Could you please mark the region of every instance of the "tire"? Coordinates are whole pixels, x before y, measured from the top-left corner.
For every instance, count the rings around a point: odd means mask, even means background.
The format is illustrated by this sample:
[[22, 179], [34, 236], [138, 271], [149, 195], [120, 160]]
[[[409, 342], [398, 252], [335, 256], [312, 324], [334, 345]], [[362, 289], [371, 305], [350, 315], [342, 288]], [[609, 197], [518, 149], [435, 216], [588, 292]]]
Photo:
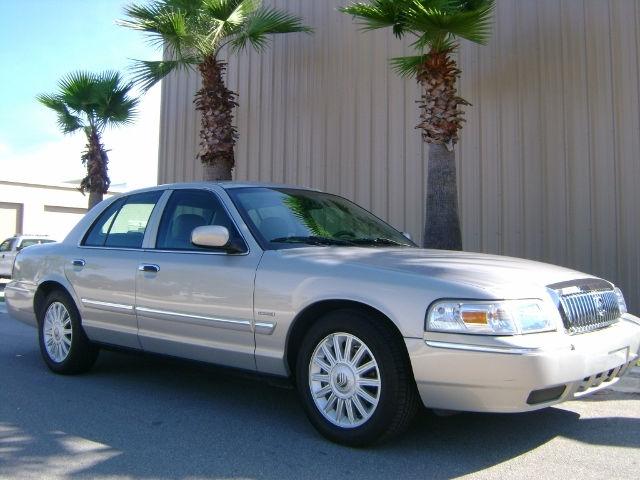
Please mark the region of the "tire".
[[296, 384], [307, 416], [316, 429], [329, 440], [348, 446], [359, 447], [386, 441], [399, 434], [409, 425], [419, 406], [418, 394], [406, 350], [398, 336], [380, 318], [358, 310], [340, 310], [326, 314], [313, 324], [303, 339], [296, 362]]
[[66, 292], [55, 290], [48, 295], [41, 310], [38, 314], [38, 333], [41, 355], [49, 369], [58, 374], [77, 374], [86, 372], [93, 366], [100, 350], [89, 341], [82, 327], [79, 313], [73, 301]]

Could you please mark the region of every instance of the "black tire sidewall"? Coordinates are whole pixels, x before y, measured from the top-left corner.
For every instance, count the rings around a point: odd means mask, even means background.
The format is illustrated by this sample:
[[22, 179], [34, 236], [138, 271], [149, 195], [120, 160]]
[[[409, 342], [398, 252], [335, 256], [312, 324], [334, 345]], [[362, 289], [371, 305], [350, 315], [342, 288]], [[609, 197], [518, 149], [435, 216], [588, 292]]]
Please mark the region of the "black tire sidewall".
[[[387, 342], [397, 340], [381, 334], [380, 328], [375, 328], [374, 322], [379, 321], [379, 318], [370, 318], [361, 311], [341, 310], [326, 314], [313, 325], [302, 342], [296, 364], [296, 384], [309, 420], [324, 436], [335, 442], [356, 447], [373, 443], [385, 434], [394, 418], [398, 407], [397, 400], [397, 393], [401, 387], [396, 371], [406, 366], [399, 365]], [[344, 332], [356, 336], [366, 344], [375, 358], [380, 372], [381, 386], [380, 398], [373, 416], [362, 425], [354, 428], [341, 428], [326, 420], [316, 407], [309, 386], [309, 362], [314, 351], [319, 342], [329, 335], [338, 332]]]

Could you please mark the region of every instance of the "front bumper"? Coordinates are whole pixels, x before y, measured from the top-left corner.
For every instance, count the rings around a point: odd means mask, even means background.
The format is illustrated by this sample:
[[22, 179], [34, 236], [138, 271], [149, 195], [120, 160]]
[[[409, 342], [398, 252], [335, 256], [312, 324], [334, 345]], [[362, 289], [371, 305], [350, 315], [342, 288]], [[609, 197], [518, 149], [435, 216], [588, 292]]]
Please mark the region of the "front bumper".
[[423, 339], [405, 339], [419, 393], [425, 406], [438, 409], [483, 412], [520, 412], [534, 410], [590, 393], [614, 384], [636, 363], [640, 353], [640, 323], [640, 319], [626, 314], [623, 319], [608, 328], [584, 334], [570, 336], [562, 332], [556, 332], [508, 337], [485, 337], [444, 334], [429, 334]]

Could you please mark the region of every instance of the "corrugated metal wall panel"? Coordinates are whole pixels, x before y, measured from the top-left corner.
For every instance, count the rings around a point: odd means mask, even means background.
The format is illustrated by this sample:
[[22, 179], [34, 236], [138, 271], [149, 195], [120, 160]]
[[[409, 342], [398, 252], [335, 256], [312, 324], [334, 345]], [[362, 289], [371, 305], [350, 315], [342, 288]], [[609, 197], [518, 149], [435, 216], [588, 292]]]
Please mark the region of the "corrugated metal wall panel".
[[[612, 279], [624, 287], [634, 311], [640, 310], [640, 218], [640, 121], [639, 70], [640, 66], [639, 3], [635, 0], [499, 0], [494, 36], [487, 47], [464, 44], [458, 56], [463, 73], [460, 93], [474, 104], [467, 108], [467, 119], [457, 151], [464, 244], [468, 250], [515, 255], [562, 264]], [[315, 36], [293, 35], [276, 38], [273, 48], [261, 55], [251, 52], [230, 61], [228, 76], [229, 86], [240, 94], [236, 118], [239, 134], [235, 178], [283, 182], [317, 187], [350, 197], [420, 240], [423, 221], [426, 149], [417, 130], [419, 90], [414, 80], [399, 79], [388, 67], [387, 58], [411, 52], [407, 45], [396, 40], [387, 32], [360, 33], [349, 18], [335, 11], [344, 0], [274, 0], [270, 3], [303, 16], [316, 30]], [[193, 108], [193, 95], [198, 87], [197, 76], [181, 74], [169, 77], [163, 85], [159, 180], [163, 182], [200, 179], [201, 168], [196, 159], [199, 119]]]

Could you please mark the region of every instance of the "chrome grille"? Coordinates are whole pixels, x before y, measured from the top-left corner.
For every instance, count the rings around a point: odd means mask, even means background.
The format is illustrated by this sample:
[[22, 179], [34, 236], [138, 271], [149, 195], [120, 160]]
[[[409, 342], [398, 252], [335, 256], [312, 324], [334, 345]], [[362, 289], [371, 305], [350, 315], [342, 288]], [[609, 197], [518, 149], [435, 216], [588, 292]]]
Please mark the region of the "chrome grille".
[[587, 279], [582, 281], [568, 282], [549, 286], [557, 293], [558, 307], [562, 315], [565, 326], [571, 334], [584, 333], [607, 327], [618, 321], [620, 314], [617, 296], [610, 283], [601, 280]]

